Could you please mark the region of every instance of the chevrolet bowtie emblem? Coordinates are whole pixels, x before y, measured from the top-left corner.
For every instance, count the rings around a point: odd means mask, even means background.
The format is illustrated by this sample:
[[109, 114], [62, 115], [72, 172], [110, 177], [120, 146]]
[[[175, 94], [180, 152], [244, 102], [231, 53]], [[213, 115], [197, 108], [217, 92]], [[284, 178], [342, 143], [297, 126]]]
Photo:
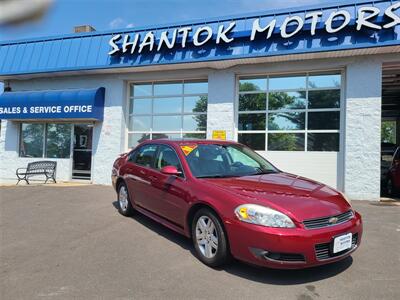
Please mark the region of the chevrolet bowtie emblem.
[[331, 224], [336, 224], [338, 222], [338, 218], [336, 217], [332, 217], [327, 221]]

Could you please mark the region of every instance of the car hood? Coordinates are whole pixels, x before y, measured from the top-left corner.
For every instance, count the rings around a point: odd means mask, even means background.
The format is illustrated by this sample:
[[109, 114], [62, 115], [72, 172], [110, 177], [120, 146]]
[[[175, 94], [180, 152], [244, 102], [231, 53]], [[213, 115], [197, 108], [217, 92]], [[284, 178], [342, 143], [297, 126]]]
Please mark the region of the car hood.
[[224, 190], [242, 198], [247, 203], [257, 204], [267, 206], [276, 209], [289, 215], [296, 220], [300, 222], [304, 220], [335, 215], [348, 211], [351, 207], [341, 194], [337, 191], [323, 184], [309, 179], [286, 173], [272, 173], [272, 174], [227, 178], [203, 179], [209, 184], [217, 188]]

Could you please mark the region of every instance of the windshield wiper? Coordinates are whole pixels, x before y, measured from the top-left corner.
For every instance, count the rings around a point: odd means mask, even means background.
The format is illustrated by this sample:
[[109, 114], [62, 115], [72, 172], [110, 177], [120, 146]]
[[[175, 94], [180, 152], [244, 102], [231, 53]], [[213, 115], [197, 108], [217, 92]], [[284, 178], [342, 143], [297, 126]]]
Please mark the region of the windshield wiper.
[[261, 171], [253, 174], [251, 175], [262, 175], [269, 174], [278, 173], [277, 171], [271, 170], [263, 170], [265, 171]]
[[237, 176], [227, 175], [205, 175], [203, 176], [196, 176], [196, 178], [224, 178], [235, 177]]

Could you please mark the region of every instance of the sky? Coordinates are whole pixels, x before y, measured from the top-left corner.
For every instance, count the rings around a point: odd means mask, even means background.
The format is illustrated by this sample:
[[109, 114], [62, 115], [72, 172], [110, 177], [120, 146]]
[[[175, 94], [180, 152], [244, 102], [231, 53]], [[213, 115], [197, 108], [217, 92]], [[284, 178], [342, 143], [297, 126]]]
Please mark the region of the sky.
[[[327, 0], [213, 0], [98, 0], [53, 0], [53, 4], [47, 12], [40, 20], [15, 26], [0, 27], [0, 41], [73, 33], [73, 26], [87, 24], [91, 25], [98, 31], [109, 30], [170, 23], [177, 23], [186, 21], [238, 14], [300, 6], [319, 4], [325, 4], [341, 1]], [[4, 89], [0, 81], [0, 93]], [[364, 0], [353, 0], [358, 3]]]
[[0, 27], [0, 41], [71, 33], [75, 25], [90, 24], [99, 31], [140, 26], [179, 22], [222, 16], [282, 8], [318, 4], [325, 4], [341, 1], [327, 0], [206, 0], [84, 0], [53, 0], [53, 4], [40, 21], [12, 27]]

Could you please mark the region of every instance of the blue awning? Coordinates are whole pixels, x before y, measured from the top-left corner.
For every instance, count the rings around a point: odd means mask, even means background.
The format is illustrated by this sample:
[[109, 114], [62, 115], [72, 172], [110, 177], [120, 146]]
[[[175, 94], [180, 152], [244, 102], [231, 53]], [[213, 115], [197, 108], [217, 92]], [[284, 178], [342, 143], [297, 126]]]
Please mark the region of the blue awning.
[[96, 89], [80, 89], [58, 90], [36, 91], [12, 92], [6, 92], [0, 95], [0, 119], [20, 120], [27, 119], [69, 119], [92, 120], [103, 120], [105, 88], [101, 87]]

